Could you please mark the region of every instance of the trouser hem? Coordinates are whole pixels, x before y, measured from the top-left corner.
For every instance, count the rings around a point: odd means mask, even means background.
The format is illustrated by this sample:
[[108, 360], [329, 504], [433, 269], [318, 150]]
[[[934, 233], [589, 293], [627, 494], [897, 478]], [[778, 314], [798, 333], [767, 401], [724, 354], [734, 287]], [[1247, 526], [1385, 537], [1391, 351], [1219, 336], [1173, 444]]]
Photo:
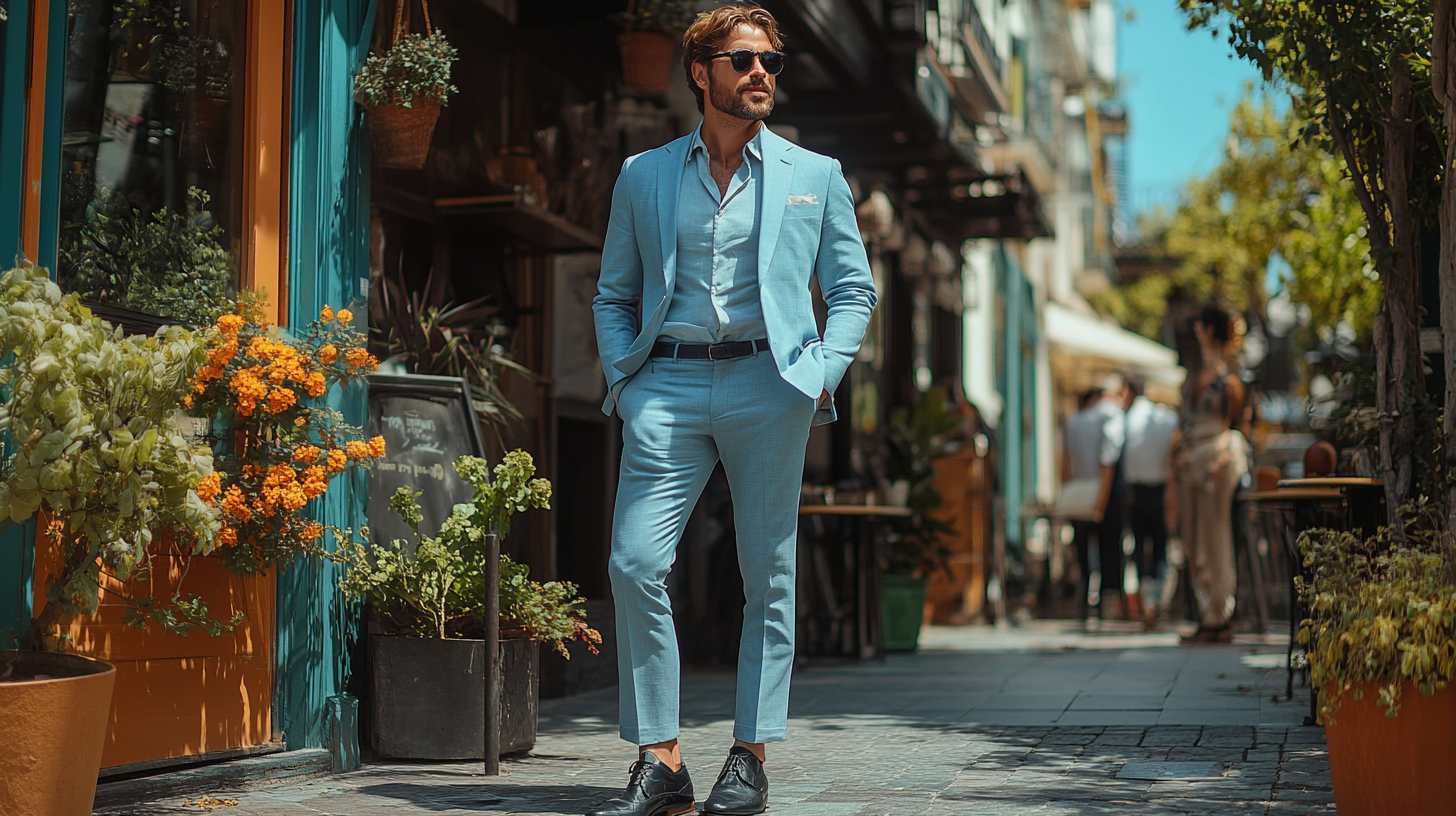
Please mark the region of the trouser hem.
[[753, 744], [760, 743], [779, 742], [787, 739], [786, 729], [758, 730], [746, 727], [735, 726], [734, 733], [735, 740]]
[[649, 745], [678, 738], [680, 729], [676, 724], [672, 726], [661, 726], [646, 728], [630, 729], [625, 727], [619, 728], [619, 735], [623, 740], [638, 746]]

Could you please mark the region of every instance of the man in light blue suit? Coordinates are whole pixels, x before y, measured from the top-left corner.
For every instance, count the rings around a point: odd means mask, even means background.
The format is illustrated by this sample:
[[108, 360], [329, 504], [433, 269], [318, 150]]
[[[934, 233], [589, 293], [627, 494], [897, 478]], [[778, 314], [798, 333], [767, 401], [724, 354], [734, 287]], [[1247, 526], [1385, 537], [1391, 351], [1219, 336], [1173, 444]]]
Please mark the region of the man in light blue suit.
[[[622, 737], [640, 747], [626, 792], [594, 809], [591, 816], [657, 816], [686, 812], [696, 807], [692, 786], [678, 749], [679, 657], [665, 580], [688, 517], [714, 467], [721, 459], [733, 495], [739, 560], [747, 600], [739, 656], [734, 745], [703, 810], [717, 815], [762, 813], [768, 803], [763, 744], [785, 739], [793, 646], [797, 509], [809, 426], [835, 420], [832, 396], [857, 352], [877, 299], [848, 186], [837, 162], [795, 146], [764, 127], [784, 60], [775, 20], [757, 5], [727, 5], [699, 16], [684, 38], [684, 68], [705, 120], [695, 133], [627, 160], [616, 185], [594, 311], [596, 334], [609, 391], [603, 411], [622, 416], [624, 439], [609, 570], [617, 609]], [[822, 337], [817, 327], [811, 293], [816, 282], [829, 311]]]

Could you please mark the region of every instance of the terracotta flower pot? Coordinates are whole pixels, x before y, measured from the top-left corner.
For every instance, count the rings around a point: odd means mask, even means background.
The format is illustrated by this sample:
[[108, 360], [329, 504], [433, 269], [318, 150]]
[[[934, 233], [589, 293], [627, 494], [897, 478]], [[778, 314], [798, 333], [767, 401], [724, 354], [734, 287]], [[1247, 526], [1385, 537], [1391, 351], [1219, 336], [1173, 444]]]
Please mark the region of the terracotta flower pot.
[[40, 652], [0, 652], [0, 813], [30, 816], [90, 816], [110, 715], [116, 669], [108, 663], [78, 656]]
[[1402, 689], [1397, 717], [1386, 718], [1386, 710], [1377, 706], [1378, 686], [1366, 684], [1362, 700], [1356, 701], [1348, 690], [1326, 730], [1336, 803], [1340, 816], [1440, 816], [1456, 814], [1456, 775], [1450, 771], [1456, 760], [1456, 690], [1446, 689], [1427, 699], [1414, 684], [1404, 683]]
[[618, 42], [621, 57], [624, 89], [631, 93], [651, 95], [660, 95], [667, 91], [671, 80], [673, 59], [675, 47], [673, 40], [664, 34], [645, 32], [627, 32], [619, 35]]
[[416, 100], [412, 107], [382, 106], [368, 106], [368, 113], [374, 162], [383, 168], [416, 170], [423, 167], [427, 158], [440, 110], [439, 100]]

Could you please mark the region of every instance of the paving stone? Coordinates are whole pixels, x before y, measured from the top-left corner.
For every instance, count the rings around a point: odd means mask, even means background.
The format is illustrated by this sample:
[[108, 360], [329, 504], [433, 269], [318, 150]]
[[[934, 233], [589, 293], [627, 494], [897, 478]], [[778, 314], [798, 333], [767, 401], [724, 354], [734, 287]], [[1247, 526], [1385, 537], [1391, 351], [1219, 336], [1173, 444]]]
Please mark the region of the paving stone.
[[[1243, 647], [1098, 649], [1017, 653], [979, 650], [977, 629], [930, 628], [926, 639], [938, 649], [861, 664], [813, 664], [795, 675], [789, 741], [771, 746], [768, 764], [774, 810], [796, 816], [1110, 816], [1130, 813], [1294, 816], [1334, 812], [1323, 729], [1300, 727], [1301, 701], [1267, 712], [1260, 701], [1283, 691], [1282, 673], [1241, 666]], [[245, 788], [227, 816], [358, 816], [576, 814], [621, 790], [634, 752], [616, 738], [617, 689], [607, 689], [543, 704], [536, 753], [503, 762], [507, 776], [484, 778], [479, 763], [369, 764], [362, 771], [288, 786]], [[682, 680], [683, 750], [702, 796], [706, 796], [731, 736], [732, 673], [691, 672]], [[1130, 761], [1191, 761], [1223, 762], [1228, 776], [1212, 782], [1183, 784], [1116, 779], [1117, 770]], [[175, 799], [99, 811], [97, 816], [150, 816], [192, 812]]]

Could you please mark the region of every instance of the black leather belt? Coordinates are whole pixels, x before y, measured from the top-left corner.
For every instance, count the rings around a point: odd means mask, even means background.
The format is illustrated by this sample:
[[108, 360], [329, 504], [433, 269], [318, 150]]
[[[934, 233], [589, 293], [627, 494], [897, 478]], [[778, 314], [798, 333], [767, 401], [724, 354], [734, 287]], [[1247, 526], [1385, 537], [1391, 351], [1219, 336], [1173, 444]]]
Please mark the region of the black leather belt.
[[649, 356], [682, 359], [728, 360], [749, 356], [755, 353], [769, 350], [769, 342], [765, 339], [750, 341], [732, 341], [713, 344], [686, 344], [658, 341], [653, 346]]

